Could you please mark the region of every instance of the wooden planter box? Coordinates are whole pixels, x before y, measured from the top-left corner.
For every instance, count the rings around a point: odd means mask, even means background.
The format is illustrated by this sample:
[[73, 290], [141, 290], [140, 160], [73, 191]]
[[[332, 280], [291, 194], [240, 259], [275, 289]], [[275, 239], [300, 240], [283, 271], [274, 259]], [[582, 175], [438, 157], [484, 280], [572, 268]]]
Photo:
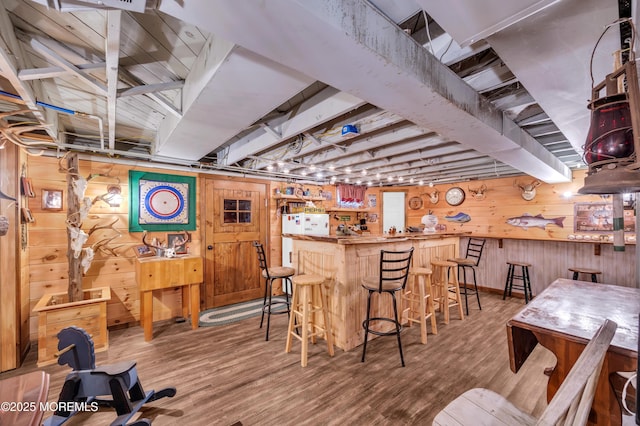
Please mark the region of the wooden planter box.
[[105, 287], [83, 290], [84, 299], [76, 302], [68, 302], [67, 292], [48, 294], [44, 295], [36, 305], [33, 310], [38, 313], [39, 320], [38, 329], [38, 367], [56, 363], [57, 359], [54, 355], [58, 350], [58, 342], [57, 335], [60, 330], [70, 326], [76, 326], [82, 328], [92, 337], [94, 344], [94, 350], [98, 352], [108, 349], [107, 310], [107, 302], [110, 298], [110, 287]]

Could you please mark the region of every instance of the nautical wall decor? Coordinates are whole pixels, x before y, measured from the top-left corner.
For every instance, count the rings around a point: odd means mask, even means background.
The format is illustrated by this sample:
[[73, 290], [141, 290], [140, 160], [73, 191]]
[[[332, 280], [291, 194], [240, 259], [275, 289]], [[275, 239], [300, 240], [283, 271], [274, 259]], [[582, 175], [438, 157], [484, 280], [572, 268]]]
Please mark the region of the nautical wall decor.
[[545, 218], [540, 214], [534, 216], [528, 213], [524, 213], [522, 216], [514, 217], [507, 219], [506, 223], [510, 225], [520, 227], [526, 230], [531, 227], [535, 227], [545, 229], [547, 225], [551, 224], [563, 228], [563, 222], [566, 217], [549, 218]]

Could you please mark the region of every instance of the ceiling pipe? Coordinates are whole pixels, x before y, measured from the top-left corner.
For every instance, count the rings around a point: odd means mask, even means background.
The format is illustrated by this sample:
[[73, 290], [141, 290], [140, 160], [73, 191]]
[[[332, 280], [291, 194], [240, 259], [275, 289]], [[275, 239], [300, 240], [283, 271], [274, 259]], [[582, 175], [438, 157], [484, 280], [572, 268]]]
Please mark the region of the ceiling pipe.
[[[97, 120], [99, 128], [100, 134], [100, 138], [101, 150], [105, 151], [103, 124], [103, 122], [101, 118], [97, 116], [57, 106], [36, 100], [36, 105], [56, 111], [70, 115], [75, 115], [81, 117], [93, 119]], [[8, 98], [17, 100], [22, 101], [22, 97], [18, 95], [4, 91], [0, 90], [0, 95]]]

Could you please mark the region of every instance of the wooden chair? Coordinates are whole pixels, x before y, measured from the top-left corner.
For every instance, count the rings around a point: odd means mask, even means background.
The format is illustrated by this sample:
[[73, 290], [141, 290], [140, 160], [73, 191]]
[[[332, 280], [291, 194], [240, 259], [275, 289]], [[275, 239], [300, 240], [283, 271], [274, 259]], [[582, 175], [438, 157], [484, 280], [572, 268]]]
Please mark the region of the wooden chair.
[[564, 425], [581, 426], [586, 424], [588, 419], [602, 365], [610, 343], [614, 336], [617, 328], [617, 323], [606, 319], [604, 324], [599, 328], [590, 342], [589, 342], [539, 419], [523, 412], [502, 396], [490, 390], [477, 388], [469, 390], [450, 403], [434, 418], [433, 425], [443, 426], [478, 425], [553, 425], [560, 424]]

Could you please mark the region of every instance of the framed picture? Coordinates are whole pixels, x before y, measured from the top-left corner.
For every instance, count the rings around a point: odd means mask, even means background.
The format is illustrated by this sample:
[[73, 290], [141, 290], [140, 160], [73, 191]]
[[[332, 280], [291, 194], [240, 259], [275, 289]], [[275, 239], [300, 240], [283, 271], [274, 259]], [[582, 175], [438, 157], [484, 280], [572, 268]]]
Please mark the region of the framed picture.
[[35, 198], [36, 197], [35, 193], [33, 189], [32, 180], [29, 178], [23, 177], [21, 178], [22, 190], [22, 194], [27, 197], [31, 198]]
[[187, 244], [189, 241], [188, 237], [185, 240], [185, 233], [168, 233], [167, 236], [167, 246], [170, 248], [174, 248], [176, 254], [187, 254]]
[[150, 257], [155, 255], [155, 249], [146, 245], [137, 245], [133, 247], [133, 249], [138, 258]]
[[610, 203], [575, 203], [575, 215], [574, 232], [613, 232], [613, 205]]
[[42, 209], [47, 210], [51, 210], [58, 211], [62, 210], [63, 202], [63, 191], [54, 189], [42, 189]]
[[196, 182], [195, 177], [156, 173], [133, 171], [129, 171], [129, 187], [130, 191], [129, 216], [129, 232], [156, 231], [167, 231], [196, 230], [195, 202], [196, 188]]

